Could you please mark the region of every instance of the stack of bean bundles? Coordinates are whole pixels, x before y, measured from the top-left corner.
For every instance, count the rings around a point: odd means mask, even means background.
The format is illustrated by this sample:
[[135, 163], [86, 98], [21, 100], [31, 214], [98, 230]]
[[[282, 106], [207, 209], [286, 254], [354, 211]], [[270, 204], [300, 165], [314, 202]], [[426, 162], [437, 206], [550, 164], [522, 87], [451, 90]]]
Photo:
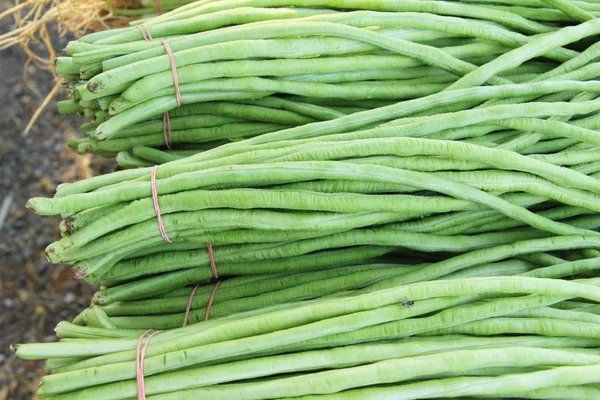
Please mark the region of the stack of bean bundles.
[[57, 325], [58, 342], [14, 345], [19, 358], [46, 359], [48, 372], [37, 393], [41, 399], [429, 399], [452, 398], [599, 399], [600, 387], [600, 101], [599, 3], [591, 1], [537, 0], [462, 1], [200, 0], [133, 27], [89, 36], [68, 46], [70, 57], [58, 60], [74, 96], [60, 107], [88, 115], [87, 137], [71, 144], [80, 151], [115, 156], [125, 169], [58, 187], [54, 198], [32, 198], [27, 207], [39, 215], [61, 215], [62, 238], [46, 248], [51, 262], [72, 265], [74, 277], [99, 286], [90, 306], [74, 319]]

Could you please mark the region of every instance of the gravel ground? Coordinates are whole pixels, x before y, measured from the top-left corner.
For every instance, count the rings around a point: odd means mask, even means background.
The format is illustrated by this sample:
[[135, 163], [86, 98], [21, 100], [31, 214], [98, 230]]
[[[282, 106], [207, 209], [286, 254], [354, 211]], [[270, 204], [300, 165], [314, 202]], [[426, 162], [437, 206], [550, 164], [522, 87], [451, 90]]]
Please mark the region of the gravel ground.
[[[61, 118], [52, 104], [42, 115], [27, 137], [22, 132], [32, 114], [53, 86], [52, 78], [49, 73], [31, 68], [26, 69], [27, 85], [24, 79], [25, 56], [17, 47], [0, 52], [0, 97], [2, 101], [0, 107], [0, 400], [31, 399], [43, 372], [43, 362], [26, 362], [16, 359], [9, 348], [10, 344], [24, 342], [54, 341], [53, 329], [58, 322], [71, 319], [89, 304], [93, 290], [87, 285], [72, 278], [68, 267], [48, 264], [44, 255], [44, 248], [59, 237], [59, 217], [39, 217], [27, 211], [24, 206], [29, 198], [37, 196], [52, 196], [57, 183], [80, 179], [111, 167], [106, 160], [76, 155], [64, 146], [68, 139], [77, 135], [76, 128], [81, 122], [78, 118]], [[10, 29], [9, 20], [0, 20], [0, 34]], [[13, 2], [0, 0], [0, 13]], [[57, 48], [62, 48], [66, 42], [57, 40]], [[2, 209], [7, 211], [3, 224]]]

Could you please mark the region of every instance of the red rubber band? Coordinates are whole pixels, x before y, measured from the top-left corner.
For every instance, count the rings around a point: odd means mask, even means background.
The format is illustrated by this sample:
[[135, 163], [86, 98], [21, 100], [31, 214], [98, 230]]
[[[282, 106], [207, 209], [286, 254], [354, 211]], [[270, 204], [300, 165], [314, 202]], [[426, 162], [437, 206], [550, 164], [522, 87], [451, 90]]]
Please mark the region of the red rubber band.
[[162, 38], [161, 42], [165, 48], [170, 61], [171, 68], [175, 89], [178, 108], [182, 105], [182, 101], [181, 96], [179, 85], [179, 81], [176, 64], [172, 50], [170, 46], [166, 40]]
[[205, 321], [208, 321], [209, 317], [210, 317], [210, 313], [215, 297], [217, 290], [220, 285], [222, 281], [218, 280], [215, 285], [211, 294], [208, 305], [207, 305], [205, 317]]
[[151, 186], [153, 202], [155, 214], [157, 218], [160, 232], [163, 239], [164, 240], [169, 243], [172, 243], [172, 241], [167, 234], [162, 218], [158, 198], [156, 177], [157, 171], [159, 166], [157, 165], [152, 168], [151, 173]]
[[213, 275], [214, 279], [219, 279], [219, 277], [217, 269], [213, 251], [212, 244], [211, 242], [207, 242], [208, 255]]
[[[152, 170], [151, 180], [153, 201], [156, 216], [158, 220], [160, 233], [164, 240], [169, 243], [172, 243], [166, 232], [161, 215], [156, 186], [156, 171], [159, 166], [155, 166]], [[176, 91], [178, 106], [181, 106], [181, 97], [179, 89], [179, 82], [176, 69], [174, 57], [168, 42], [164, 38], [161, 42], [163, 43], [170, 58]], [[170, 117], [168, 112], [163, 113], [163, 134], [165, 143], [168, 149], [171, 149], [172, 136], [171, 131]], [[137, 27], [145, 41], [149, 41], [153, 40], [150, 30], [146, 24], [140, 24]], [[162, 1], [155, 1], [157, 9], [162, 13]]]
[[[138, 400], [146, 400], [144, 380], [143, 363], [148, 346], [152, 337], [160, 333], [160, 330], [154, 331], [151, 328], [142, 334], [138, 339], [138, 342], [136, 350], [136, 376], [137, 386]], [[142, 346], [143, 339], [147, 337], [146, 341], [143, 347]]]
[[149, 29], [147, 25], [145, 24], [139, 24], [141, 25], [137, 25], [137, 28], [140, 32], [142, 36], [145, 41], [151, 41], [154, 39], [153, 38]]
[[186, 327], [189, 319], [189, 315], [191, 310], [192, 302], [194, 298], [195, 294], [197, 290], [200, 286], [202, 284], [198, 283], [194, 288], [191, 293], [188, 299], [188, 301], [184, 317], [184, 321], [183, 322], [182, 327]]
[[[220, 285], [221, 281], [219, 277], [214, 257], [214, 253], [211, 242], [207, 242], [208, 255], [213, 275], [213, 279], [217, 280], [215, 287], [214, 287], [208, 302], [205, 317], [205, 321], [209, 320], [210, 313], [216, 294], [217, 290]], [[184, 317], [183, 326], [184, 328], [188, 322], [192, 304], [195, 294], [200, 285], [206, 283], [210, 283], [211, 279], [207, 281], [199, 282], [194, 288], [190, 294], [187, 305]]]
[[[178, 74], [177, 75], [175, 60], [171, 49], [167, 41], [163, 39], [161, 42], [165, 48], [169, 57], [171, 65], [172, 74], [176, 92], [177, 104], [179, 108], [182, 104], [181, 95], [180, 93]], [[171, 131], [170, 117], [168, 112], [163, 113], [163, 135], [165, 143], [168, 149], [171, 149], [172, 138]], [[151, 40], [152, 38], [146, 25], [142, 24], [137, 27], [144, 26]]]
[[163, 113], [163, 133], [164, 141], [168, 149], [171, 149], [171, 145], [172, 139], [171, 129], [170, 116], [168, 112]]

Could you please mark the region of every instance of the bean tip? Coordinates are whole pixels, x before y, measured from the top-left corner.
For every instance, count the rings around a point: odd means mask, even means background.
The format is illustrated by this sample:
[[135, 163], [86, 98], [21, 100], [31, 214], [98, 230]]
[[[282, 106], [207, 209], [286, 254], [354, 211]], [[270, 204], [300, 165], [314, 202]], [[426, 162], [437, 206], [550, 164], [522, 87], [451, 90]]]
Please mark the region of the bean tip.
[[68, 235], [71, 235], [73, 232], [73, 219], [72, 217], [68, 217], [61, 222], [61, 226], [64, 227], [64, 233]]
[[99, 83], [93, 80], [91, 80], [87, 83], [86, 88], [86, 89], [93, 93], [94, 93], [99, 89], [100, 85]]
[[60, 254], [61, 254], [57, 249], [58, 247], [58, 250], [66, 250], [67, 248], [68, 247], [62, 248], [59, 246], [58, 242], [54, 242], [56, 243], [52, 243], [46, 247], [45, 252], [48, 261], [55, 263], [59, 263], [64, 260], [62, 259]]
[[26, 204], [26, 208], [36, 214], [41, 215], [55, 215], [50, 199], [42, 197], [35, 197], [28, 200]]
[[45, 254], [47, 261], [52, 262], [52, 255], [53, 251], [52, 249], [48, 250], [48, 248], [45, 252]]
[[85, 268], [79, 266], [77, 267], [76, 268], [75, 266], [71, 268], [71, 272], [74, 278], [79, 280], [84, 279], [86, 278], [87, 274]]
[[95, 293], [92, 299], [92, 303], [95, 305], [103, 305], [104, 303], [100, 294], [98, 293], [99, 292]]
[[62, 238], [71, 236], [73, 229], [70, 217], [65, 219], [60, 222], [59, 227], [61, 234]]
[[31, 199], [27, 201], [26, 205], [26, 209], [27, 209], [33, 212], [33, 213], [37, 213], [34, 204], [34, 199]]

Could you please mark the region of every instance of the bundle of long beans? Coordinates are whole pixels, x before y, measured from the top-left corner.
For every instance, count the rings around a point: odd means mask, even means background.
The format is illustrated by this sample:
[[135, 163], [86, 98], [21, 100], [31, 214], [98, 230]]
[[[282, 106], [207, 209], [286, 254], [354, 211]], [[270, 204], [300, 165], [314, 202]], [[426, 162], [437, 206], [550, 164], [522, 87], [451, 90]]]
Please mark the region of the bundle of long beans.
[[56, 332], [63, 340], [57, 343], [27, 344], [16, 347], [17, 355], [27, 359], [49, 358], [48, 367], [53, 373], [44, 378], [38, 393], [44, 399], [133, 399], [140, 394], [140, 382], [148, 399], [187, 399], [205, 397], [224, 399], [316, 398], [321, 399], [398, 399], [441, 398], [463, 396], [512, 398], [595, 399], [600, 393], [599, 314], [600, 291], [598, 278], [573, 281], [531, 277], [536, 276], [559, 277], [577, 270], [563, 264], [531, 269], [529, 276], [478, 278], [461, 278], [415, 283], [375, 291], [372, 286], [356, 294], [258, 309], [186, 327], [152, 332], [146, 342], [142, 374], [149, 376], [141, 383], [139, 373], [140, 337], [145, 330], [108, 327], [84, 327], [62, 322]]
[[[27, 207], [41, 215], [63, 215], [62, 238], [46, 248], [51, 262], [72, 264], [75, 277], [101, 285], [90, 307], [72, 322], [58, 325], [59, 343], [20, 345], [16, 353], [23, 358], [51, 360], [39, 395], [51, 398], [135, 398], [172, 399], [205, 397], [228, 399], [307, 398], [360, 399], [469, 397], [595, 399], [600, 393], [599, 325], [600, 207], [600, 93], [597, 7], [594, 3], [542, 0], [464, 3], [436, 1], [298, 1], [290, 5], [314, 7], [281, 11], [317, 13], [303, 20], [250, 22], [241, 17], [268, 15], [241, 12], [238, 6], [266, 7], [284, 4], [266, 1], [201, 1], [159, 18], [139, 30], [125, 30], [91, 39], [114, 47], [97, 49], [82, 41], [71, 45], [82, 49], [67, 65], [85, 53], [91, 71], [121, 58], [124, 66], [100, 73], [75, 90], [84, 102], [109, 97], [108, 107], [129, 102], [128, 96], [156, 96], [106, 118], [81, 145], [92, 150], [127, 142], [126, 164], [140, 167], [59, 186], [54, 198], [31, 198]], [[318, 96], [280, 90], [294, 85], [315, 88], [325, 76], [366, 76], [365, 69], [345, 75], [356, 57], [404, 59], [388, 71], [423, 73], [416, 88], [445, 75], [444, 87], [402, 98], [352, 97], [337, 80]], [[326, 43], [331, 39], [368, 53], [341, 56], [337, 72], [277, 75], [274, 68], [260, 78], [250, 65], [282, 57], [277, 51], [303, 50], [300, 39]], [[239, 124], [273, 124], [272, 129], [227, 143], [229, 136], [217, 134], [169, 151], [159, 149], [166, 111], [171, 122], [206, 132]], [[414, 40], [433, 31], [445, 40], [481, 39], [457, 45], [481, 48], [480, 66], [429, 40]], [[169, 39], [176, 61], [183, 106], [177, 107], [171, 60], [160, 41], [138, 41], [147, 28], [154, 37], [182, 35]], [[209, 12], [214, 24], [246, 24], [185, 36]], [[218, 64], [243, 60], [242, 77], [224, 75]], [[394, 87], [395, 77], [378, 85], [374, 76], [360, 84], [375, 91]], [[206, 98], [219, 84], [220, 93], [248, 93], [248, 98]], [[381, 32], [386, 27], [412, 37], [408, 40]], [[342, 11], [346, 9], [377, 8], [374, 12]], [[189, 25], [184, 18], [203, 13]]]
[[[68, 214], [62, 225], [65, 237], [46, 249], [51, 261], [73, 263], [75, 275], [90, 282], [102, 282], [108, 287], [99, 293], [97, 302], [108, 302], [108, 293], [121, 293], [131, 299], [154, 294], [149, 287], [164, 292], [211, 276], [205, 242], [213, 243], [222, 275], [257, 274], [248, 264], [254, 263], [262, 274], [269, 263], [303, 265], [293, 258], [316, 252], [318, 256], [329, 257], [329, 250], [367, 245], [431, 252], [462, 252], [523, 239], [557, 235], [593, 235], [596, 227], [599, 183], [594, 177], [598, 167], [597, 126], [599, 104], [593, 92], [600, 89], [598, 82], [552, 80], [541, 83], [479, 87], [452, 90], [320, 123], [284, 130], [229, 144], [155, 168], [144, 168], [119, 172], [60, 187], [54, 199], [34, 198], [28, 206], [39, 214]], [[414, 116], [458, 104], [469, 109], [421, 117]], [[152, 187], [154, 180], [164, 231], [159, 230]], [[518, 153], [514, 147], [523, 147], [520, 153], [530, 153], [533, 148], [551, 148], [526, 155]], [[518, 102], [545, 95], [544, 101]], [[327, 261], [335, 266], [340, 252]], [[549, 101], [553, 96], [571, 101]], [[472, 109], [473, 103], [487, 105]]]
[[[554, 250], [557, 243], [560, 248], [573, 239], [569, 237], [520, 241], [515, 244], [498, 246], [484, 250], [478, 250], [452, 257], [433, 257], [427, 262], [398, 255], [375, 263], [367, 261], [321, 269], [317, 263], [312, 263], [310, 271], [297, 273], [283, 273], [233, 277], [222, 282], [215, 293], [213, 283], [196, 288], [186, 287], [167, 292], [149, 299], [113, 301], [110, 297], [106, 306], [95, 306], [86, 310], [74, 321], [94, 327], [109, 327], [125, 329], [166, 329], [203, 321], [289, 302], [321, 298], [325, 296], [353, 294], [430, 280], [467, 278], [471, 277], [520, 275], [559, 278], [587, 273], [598, 269], [600, 262], [595, 252], [587, 258], [576, 250], [577, 259], [571, 261], [547, 254], [530, 252], [536, 247]], [[107, 325], [98, 325], [97, 320], [108, 321]], [[555, 263], [551, 268], [547, 268], [548, 262]], [[405, 264], [398, 264], [396, 260], [402, 260]], [[103, 317], [98, 319], [97, 313], [102, 313]], [[490, 251], [495, 257], [490, 258]]]
[[[64, 114], [80, 112], [89, 120], [81, 129], [89, 136], [69, 144], [80, 152], [117, 156], [123, 167], [147, 166], [185, 156], [234, 140], [313, 122], [326, 120], [403, 100], [421, 97], [441, 91], [475, 68], [530, 42], [538, 35], [555, 32], [562, 27], [576, 24], [582, 19], [576, 14], [566, 14], [535, 0], [518, 6], [485, 2], [469, 4], [446, 1], [392, 1], [378, 2], [358, 0], [237, 1], [198, 1], [133, 27], [89, 35], [66, 46], [69, 56], [57, 59], [57, 71], [67, 80], [73, 99], [58, 104]], [[529, 81], [577, 55], [587, 45], [581, 42], [578, 49], [556, 46], [538, 54], [541, 58], [498, 73], [492, 84]], [[600, 6], [592, 2], [581, 2], [578, 6], [593, 18], [600, 12]], [[170, 124], [161, 121], [166, 111], [174, 118]], [[164, 153], [153, 152], [146, 147], [174, 149]], [[177, 88], [181, 95], [181, 109], [174, 94]], [[218, 119], [219, 127], [206, 122]], [[173, 59], [166, 54], [172, 49]]]

